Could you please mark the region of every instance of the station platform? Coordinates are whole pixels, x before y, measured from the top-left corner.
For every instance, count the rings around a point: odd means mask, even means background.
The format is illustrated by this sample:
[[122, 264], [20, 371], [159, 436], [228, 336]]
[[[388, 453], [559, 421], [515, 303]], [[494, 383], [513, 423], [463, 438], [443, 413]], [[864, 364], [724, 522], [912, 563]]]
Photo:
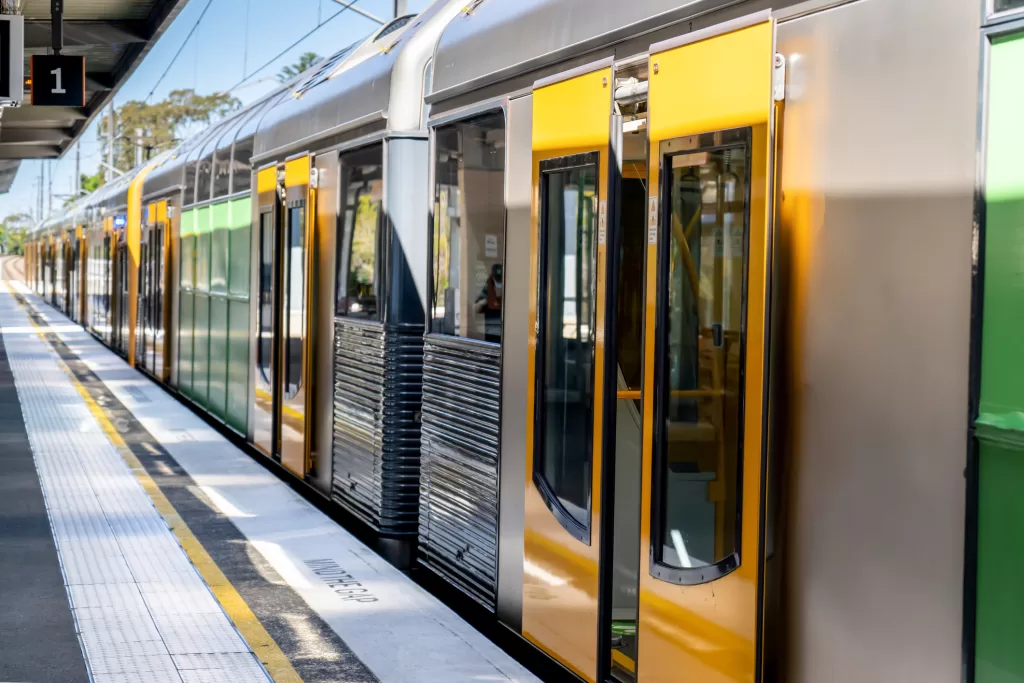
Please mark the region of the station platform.
[[539, 680], [508, 654], [164, 391], [16, 281], [4, 279], [0, 286], [0, 602], [0, 681], [233, 683], [266, 682], [422, 683]]

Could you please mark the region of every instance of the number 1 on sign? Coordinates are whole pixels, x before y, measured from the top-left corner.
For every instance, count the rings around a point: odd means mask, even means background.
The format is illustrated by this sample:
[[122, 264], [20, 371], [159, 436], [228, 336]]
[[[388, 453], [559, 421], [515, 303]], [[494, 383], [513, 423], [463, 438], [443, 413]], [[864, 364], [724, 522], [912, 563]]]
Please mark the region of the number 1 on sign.
[[62, 68], [58, 68], [50, 71], [51, 74], [55, 76], [56, 83], [55, 88], [52, 89], [52, 93], [57, 94], [65, 94], [66, 92], [62, 87]]

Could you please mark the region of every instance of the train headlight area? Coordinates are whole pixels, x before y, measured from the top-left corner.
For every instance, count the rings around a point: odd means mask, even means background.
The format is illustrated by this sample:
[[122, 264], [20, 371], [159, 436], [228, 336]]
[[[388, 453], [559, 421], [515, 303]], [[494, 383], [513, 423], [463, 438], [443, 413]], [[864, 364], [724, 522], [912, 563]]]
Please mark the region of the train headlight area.
[[96, 681], [147, 666], [172, 680], [244, 680], [468, 681], [549, 679], [592, 683], [898, 681], [993, 683], [1024, 675], [1024, 584], [1011, 568], [1024, 559], [1018, 328], [1024, 145], [1017, 74], [1024, 65], [1024, 2], [921, 0], [636, 2], [440, 0], [324, 60], [298, 79], [47, 219], [29, 235], [25, 259], [6, 261], [9, 291], [0, 292], [2, 407], [38, 526], [49, 524], [38, 551], [51, 572], [32, 573], [34, 591], [68, 587], [58, 615], [66, 652]]

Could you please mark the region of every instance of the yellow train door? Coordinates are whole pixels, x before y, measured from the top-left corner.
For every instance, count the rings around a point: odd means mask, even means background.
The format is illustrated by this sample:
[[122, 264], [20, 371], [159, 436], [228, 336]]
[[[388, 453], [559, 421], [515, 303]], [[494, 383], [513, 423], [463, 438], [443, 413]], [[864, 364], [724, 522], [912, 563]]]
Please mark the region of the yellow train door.
[[256, 234], [257, 266], [255, 404], [254, 417], [254, 444], [300, 477], [307, 473], [306, 380], [308, 376], [309, 277], [310, 211], [310, 158], [304, 156], [287, 162], [282, 172], [275, 166], [260, 170], [257, 177], [258, 199], [258, 219]]
[[604, 337], [607, 202], [609, 195], [609, 134], [613, 87], [611, 63], [607, 61], [535, 84], [533, 99], [533, 233], [531, 243], [531, 274], [529, 383], [526, 473], [523, 610], [523, 634], [588, 682], [597, 680], [601, 519]]
[[638, 682], [754, 683], [760, 679], [763, 590], [766, 459], [765, 432], [767, 278], [769, 273], [774, 27], [766, 13], [652, 46], [649, 61], [649, 230], [647, 250], [643, 404], [643, 466], [639, 570]]

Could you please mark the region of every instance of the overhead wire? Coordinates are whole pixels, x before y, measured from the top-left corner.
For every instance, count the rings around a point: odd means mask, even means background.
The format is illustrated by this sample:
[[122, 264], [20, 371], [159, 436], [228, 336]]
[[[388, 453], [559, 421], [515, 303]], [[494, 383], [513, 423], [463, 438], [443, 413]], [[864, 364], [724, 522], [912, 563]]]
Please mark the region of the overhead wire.
[[233, 91], [264, 69], [286, 54], [291, 50], [303, 42], [307, 38], [339, 16], [356, 4], [360, 0], [355, 0], [346, 4], [342, 9], [330, 16], [321, 23], [306, 33], [290, 45], [249, 74], [244, 76], [241, 80], [228, 89], [227, 92]]
[[195, 32], [198, 28], [203, 18], [212, 4], [214, 0], [207, 0], [206, 4], [176, 53], [145, 99], [148, 102], [171, 69]]

